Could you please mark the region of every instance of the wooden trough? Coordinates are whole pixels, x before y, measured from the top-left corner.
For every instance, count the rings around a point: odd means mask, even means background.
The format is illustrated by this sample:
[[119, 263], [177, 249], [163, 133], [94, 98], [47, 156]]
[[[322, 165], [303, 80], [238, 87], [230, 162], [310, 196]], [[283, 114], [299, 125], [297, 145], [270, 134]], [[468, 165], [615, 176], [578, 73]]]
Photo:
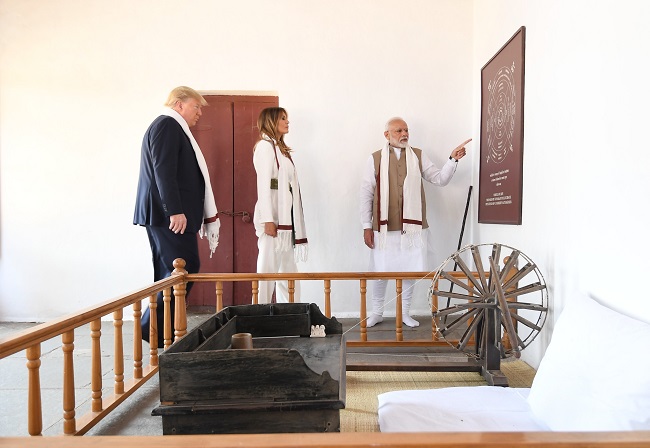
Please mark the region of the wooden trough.
[[[151, 414], [163, 417], [163, 434], [258, 433], [301, 432], [340, 432], [339, 410], [345, 408], [345, 394], [346, 348], [341, 325], [335, 318], [327, 319], [315, 304], [288, 303], [282, 304], [248, 305], [227, 307], [213, 315], [159, 356], [160, 404]], [[232, 336], [239, 333], [251, 333], [253, 349], [235, 349], [231, 347]], [[325, 330], [325, 337], [310, 337], [313, 326]]]

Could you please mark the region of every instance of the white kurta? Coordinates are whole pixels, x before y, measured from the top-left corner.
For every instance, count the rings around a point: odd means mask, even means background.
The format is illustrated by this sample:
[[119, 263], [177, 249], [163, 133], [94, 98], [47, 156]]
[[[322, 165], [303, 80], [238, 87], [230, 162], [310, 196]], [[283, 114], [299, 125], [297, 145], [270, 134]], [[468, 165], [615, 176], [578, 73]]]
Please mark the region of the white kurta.
[[[424, 228], [422, 233], [423, 243], [420, 247], [402, 247], [400, 231], [387, 231], [386, 248], [380, 249], [376, 246], [371, 252], [370, 271], [422, 271], [427, 270], [426, 262], [427, 240], [427, 232]], [[360, 191], [361, 221], [364, 229], [372, 228], [372, 219], [373, 203], [376, 187], [376, 177], [374, 159], [372, 154], [368, 159], [364, 169]], [[431, 183], [438, 186], [445, 186], [450, 182], [456, 170], [457, 162], [450, 160], [440, 169], [422, 151], [421, 156], [422, 178]], [[402, 152], [398, 147], [393, 149], [399, 161]], [[375, 232], [375, 242], [379, 241], [377, 232]]]
[[[278, 190], [270, 188], [272, 179], [278, 179], [278, 168], [275, 157], [275, 153], [272, 143], [262, 140], [257, 143], [253, 156], [253, 162], [257, 175], [257, 191], [258, 199], [255, 207], [253, 220], [258, 241], [257, 273], [264, 273], [297, 272], [297, 266], [295, 261], [293, 248], [282, 252], [276, 252], [274, 238], [264, 233], [264, 223], [273, 222], [278, 226]], [[286, 281], [278, 282], [259, 282], [258, 303], [270, 303], [274, 288], [277, 283], [276, 296], [276, 302], [288, 302], [288, 289]], [[300, 293], [299, 282], [295, 282], [295, 288], [294, 299], [297, 303], [300, 299]], [[295, 170], [292, 164], [285, 164], [290, 167], [289, 180], [293, 181], [295, 177]]]

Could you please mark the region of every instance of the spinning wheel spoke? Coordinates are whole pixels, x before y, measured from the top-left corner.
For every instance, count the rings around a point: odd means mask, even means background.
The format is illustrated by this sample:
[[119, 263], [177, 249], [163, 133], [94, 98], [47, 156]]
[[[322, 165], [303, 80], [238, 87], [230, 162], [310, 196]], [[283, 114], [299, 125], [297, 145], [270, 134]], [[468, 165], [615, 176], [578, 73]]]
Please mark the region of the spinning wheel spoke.
[[506, 281], [503, 286], [505, 290], [512, 285], [517, 283], [536, 268], [535, 264], [528, 263], [522, 268], [511, 278]]
[[516, 290], [508, 291], [505, 295], [506, 299], [513, 298], [530, 293], [543, 290], [547, 287], [538, 283], [534, 284], [528, 285], [524, 287], [515, 289]]
[[454, 260], [460, 268], [463, 273], [467, 276], [468, 281], [472, 283], [476, 289], [480, 292], [481, 296], [485, 294], [485, 291], [481, 284], [477, 283], [475, 279], [474, 275], [464, 262], [459, 257], [455, 256]]
[[510, 304], [509, 302], [509, 307], [516, 310], [521, 309], [546, 312], [548, 310], [547, 307], [540, 305], [532, 303], [520, 302], [511, 302]]
[[[510, 311], [506, 302], [502, 288], [501, 283], [497, 282], [495, 284], [497, 296], [499, 303], [500, 310], [502, 314], [502, 322], [506, 321], [505, 322], [505, 326], [509, 335], [516, 335], [513, 324]], [[489, 258], [491, 269], [496, 279], [498, 276], [497, 267], [494, 259]], [[519, 344], [514, 348], [515, 352], [515, 356], [518, 358], [520, 357], [519, 348], [518, 350]]]
[[[513, 250], [507, 260], [501, 272], [500, 282], [502, 283], [502, 288], [504, 289], [507, 287], [502, 282], [506, 279], [502, 278], [507, 275], [516, 263], [519, 257], [520, 252], [516, 250]], [[498, 263], [498, 259], [494, 259], [497, 263]]]
[[448, 307], [442, 309], [438, 309], [434, 314], [438, 317], [449, 316], [447, 315], [458, 313], [465, 310], [479, 306], [483, 304], [472, 303], [464, 305], [458, 304]]
[[442, 272], [441, 275], [444, 279], [468, 291], [469, 292], [473, 292], [476, 290], [458, 279], [452, 276], [446, 272]]
[[496, 243], [492, 245], [492, 253], [491, 255], [492, 259], [498, 260], [500, 259], [501, 245]]
[[483, 291], [481, 292], [488, 290], [488, 286], [486, 282], [486, 277], [485, 273], [478, 249], [476, 246], [472, 246], [471, 250], [474, 263], [476, 268], [477, 276], [481, 283], [483, 287]]
[[515, 313], [511, 313], [510, 316], [514, 319], [526, 326], [536, 331], [540, 331], [541, 327], [532, 322], [525, 318]]
[[[517, 345], [515, 346], [519, 347], [524, 348], [525, 346], [523, 342], [517, 333], [514, 333], [515, 338]], [[510, 336], [510, 334], [504, 326], [504, 336], [507, 336], [508, 340], [512, 346], [512, 339]], [[506, 354], [508, 353], [507, 351]]]
[[447, 326], [446, 324], [442, 326], [442, 330], [443, 334], [451, 332], [455, 330], [458, 326], [458, 325], [462, 324], [475, 315], [475, 314], [484, 312], [476, 309], [471, 309], [464, 313], [459, 317], [449, 324]]
[[484, 312], [480, 312], [477, 316], [471, 323], [470, 325], [463, 334], [459, 341], [457, 348], [460, 350], [464, 350], [474, 334], [479, 323], [483, 320]]
[[467, 300], [471, 301], [476, 299], [478, 297], [460, 293], [456, 293], [447, 291], [434, 290], [434, 294], [438, 296], [445, 297], [460, 299]]

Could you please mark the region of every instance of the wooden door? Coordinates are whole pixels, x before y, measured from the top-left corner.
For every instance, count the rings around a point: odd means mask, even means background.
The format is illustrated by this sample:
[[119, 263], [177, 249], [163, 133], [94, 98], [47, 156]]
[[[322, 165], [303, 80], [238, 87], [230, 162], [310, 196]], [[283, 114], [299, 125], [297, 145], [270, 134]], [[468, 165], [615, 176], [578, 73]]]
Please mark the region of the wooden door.
[[[278, 97], [203, 95], [210, 105], [202, 108], [203, 115], [192, 131], [204, 154], [210, 175], [221, 222], [219, 244], [213, 256], [209, 257], [208, 242], [204, 239], [199, 239], [199, 252], [201, 260], [201, 272], [231, 273], [236, 272], [256, 272], [257, 244], [252, 218], [257, 197], [256, 186], [256, 176], [252, 160], [253, 148], [258, 139], [257, 119], [262, 108], [278, 106]], [[252, 303], [251, 283], [224, 283], [223, 306]], [[216, 293], [213, 283], [195, 283], [188, 297], [188, 305], [216, 307]]]

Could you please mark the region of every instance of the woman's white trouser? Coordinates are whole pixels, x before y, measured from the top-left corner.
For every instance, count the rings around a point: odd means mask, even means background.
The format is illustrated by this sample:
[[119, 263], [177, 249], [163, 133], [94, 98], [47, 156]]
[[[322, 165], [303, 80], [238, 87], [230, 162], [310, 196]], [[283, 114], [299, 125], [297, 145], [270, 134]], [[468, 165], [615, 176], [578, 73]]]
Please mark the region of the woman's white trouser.
[[[258, 246], [259, 252], [257, 262], [257, 273], [289, 273], [298, 272], [294, 256], [294, 252], [293, 248], [287, 251], [281, 252], [275, 252], [275, 238], [265, 234], [261, 234], [258, 239]], [[270, 303], [274, 288], [276, 292], [276, 303], [289, 303], [288, 281], [284, 280], [275, 282], [271, 281], [259, 281], [258, 303], [263, 304]], [[300, 286], [298, 281], [295, 281], [294, 302], [300, 302]]]

